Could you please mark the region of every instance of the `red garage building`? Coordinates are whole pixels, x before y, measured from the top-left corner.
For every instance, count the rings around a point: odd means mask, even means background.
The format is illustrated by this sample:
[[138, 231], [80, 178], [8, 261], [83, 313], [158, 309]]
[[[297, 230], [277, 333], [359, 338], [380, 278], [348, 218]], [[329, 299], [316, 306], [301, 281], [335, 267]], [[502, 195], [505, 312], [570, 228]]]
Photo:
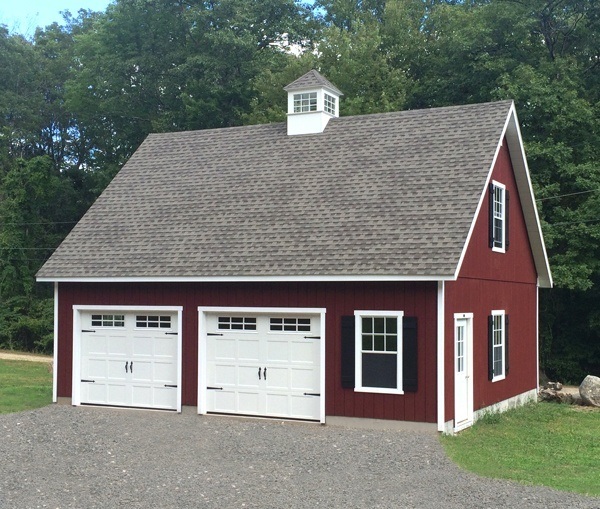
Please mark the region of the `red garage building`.
[[340, 91], [314, 70], [288, 85], [288, 123], [150, 135], [39, 272], [38, 281], [55, 283], [55, 398], [70, 398], [71, 403], [181, 410], [183, 405], [197, 406], [199, 412], [327, 421], [352, 417], [435, 423], [441, 432], [469, 427], [481, 411], [504, 408], [536, 398], [538, 379], [538, 287], [550, 287], [552, 282], [514, 106], [511, 101], [338, 118]]

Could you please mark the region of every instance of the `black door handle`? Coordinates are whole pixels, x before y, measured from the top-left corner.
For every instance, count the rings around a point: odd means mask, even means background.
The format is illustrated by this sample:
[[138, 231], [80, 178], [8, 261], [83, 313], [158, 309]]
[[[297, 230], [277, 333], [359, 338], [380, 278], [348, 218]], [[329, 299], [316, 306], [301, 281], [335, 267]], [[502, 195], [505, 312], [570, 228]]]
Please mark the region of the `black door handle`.
[[258, 377], [260, 381], [261, 379], [261, 369], [259, 366], [258, 371]]
[[131, 361], [130, 364], [130, 373], [133, 373], [133, 361]]
[[128, 362], [126, 362], [125, 365], [125, 372], [128, 373]]
[[267, 380], [267, 368], [265, 367], [263, 371], [264, 380]]

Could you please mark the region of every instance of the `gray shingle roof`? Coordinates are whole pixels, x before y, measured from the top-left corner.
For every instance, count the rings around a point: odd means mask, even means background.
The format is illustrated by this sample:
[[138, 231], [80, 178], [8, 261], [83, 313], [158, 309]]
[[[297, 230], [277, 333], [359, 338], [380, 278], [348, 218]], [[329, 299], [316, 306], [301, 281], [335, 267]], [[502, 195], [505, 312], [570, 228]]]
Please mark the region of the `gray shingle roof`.
[[289, 92], [311, 88], [325, 87], [341, 96], [343, 93], [328, 80], [315, 70], [311, 70], [296, 80], [285, 87], [284, 90]]
[[133, 277], [346, 276], [379, 276], [434, 277], [451, 276], [456, 269], [512, 103], [502, 102], [331, 119], [323, 134], [287, 136], [285, 123], [150, 135], [39, 272], [39, 278]]

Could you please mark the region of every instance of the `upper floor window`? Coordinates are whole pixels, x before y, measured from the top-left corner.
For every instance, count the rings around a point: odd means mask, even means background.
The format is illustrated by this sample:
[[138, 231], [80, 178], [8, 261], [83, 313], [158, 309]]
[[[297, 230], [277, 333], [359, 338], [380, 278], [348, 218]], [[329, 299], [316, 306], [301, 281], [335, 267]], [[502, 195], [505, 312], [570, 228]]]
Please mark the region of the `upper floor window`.
[[504, 379], [508, 371], [508, 315], [506, 315], [504, 310], [494, 310], [489, 317], [488, 328], [488, 378], [492, 381], [496, 381]]
[[336, 98], [326, 93], [324, 93], [324, 111], [332, 115], [335, 115], [336, 109]]
[[494, 181], [490, 185], [489, 199], [490, 203], [489, 220], [489, 240], [490, 246], [494, 251], [505, 252], [508, 247], [508, 202], [509, 194], [504, 185]]
[[310, 93], [306, 93], [294, 94], [294, 113], [308, 112], [317, 110], [317, 92], [312, 92]]

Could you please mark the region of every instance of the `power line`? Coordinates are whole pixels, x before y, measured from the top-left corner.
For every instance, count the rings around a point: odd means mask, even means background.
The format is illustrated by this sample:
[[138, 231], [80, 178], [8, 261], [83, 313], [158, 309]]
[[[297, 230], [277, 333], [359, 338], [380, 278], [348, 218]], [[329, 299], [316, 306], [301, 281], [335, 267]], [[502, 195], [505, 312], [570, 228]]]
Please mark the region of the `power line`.
[[536, 201], [543, 201], [547, 200], [560, 198], [565, 197], [578, 195], [591, 193], [595, 192], [600, 191], [600, 188], [596, 189], [570, 193], [542, 198], [536, 198]]

